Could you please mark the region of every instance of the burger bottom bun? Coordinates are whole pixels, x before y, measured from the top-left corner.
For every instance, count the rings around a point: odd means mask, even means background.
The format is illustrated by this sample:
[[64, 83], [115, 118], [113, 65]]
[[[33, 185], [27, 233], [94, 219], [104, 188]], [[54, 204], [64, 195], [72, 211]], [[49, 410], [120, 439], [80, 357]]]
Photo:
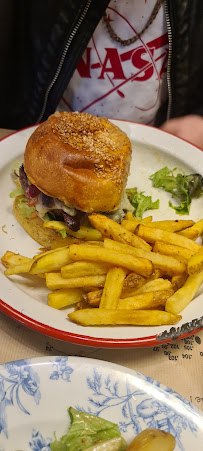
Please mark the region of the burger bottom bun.
[[24, 229], [30, 236], [32, 238], [38, 243], [45, 248], [56, 249], [54, 248], [63, 247], [72, 244], [79, 241], [79, 240], [75, 238], [71, 238], [67, 236], [64, 238], [61, 237], [59, 233], [53, 230], [49, 229], [43, 227], [43, 220], [38, 216], [34, 218], [22, 217], [21, 210], [18, 205], [19, 203], [19, 199], [23, 196], [20, 196], [15, 198], [13, 206], [13, 212], [16, 218], [20, 224]]

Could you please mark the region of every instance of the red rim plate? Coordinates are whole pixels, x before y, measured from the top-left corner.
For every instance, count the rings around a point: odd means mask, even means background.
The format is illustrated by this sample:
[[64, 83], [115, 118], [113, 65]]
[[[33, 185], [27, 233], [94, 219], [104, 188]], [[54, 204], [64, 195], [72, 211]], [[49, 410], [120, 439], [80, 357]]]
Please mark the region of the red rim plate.
[[[103, 339], [99, 338], [75, 334], [64, 331], [59, 330], [43, 324], [30, 318], [14, 309], [0, 299], [0, 311], [8, 316], [13, 319], [17, 321], [31, 329], [43, 334], [51, 337], [57, 339], [80, 345], [96, 347], [109, 348], [127, 348], [146, 347], [159, 346], [165, 343], [173, 342], [173, 339], [159, 340], [157, 335], [140, 338], [130, 339], [109, 339], [107, 338]], [[189, 333], [185, 333], [178, 337], [178, 339], [182, 339], [190, 336], [198, 332], [202, 329], [196, 329]]]
[[[165, 343], [173, 342], [173, 338], [162, 339], [160, 340], [158, 335], [129, 339], [124, 339], [100, 338], [84, 335], [71, 333], [48, 326], [23, 314], [0, 299], [0, 311], [25, 326], [33, 330], [56, 339], [80, 345], [95, 347], [110, 348], [134, 348], [160, 346]], [[180, 335], [177, 339], [182, 339], [195, 334], [202, 330], [201, 327], [190, 332], [186, 332]], [[30, 126], [12, 133], [0, 139], [0, 142], [12, 135], [16, 134], [22, 131], [34, 127]], [[147, 125], [139, 124], [145, 127], [155, 128]], [[133, 122], [131, 121], [119, 120], [122, 122]], [[193, 146], [202, 151], [203, 149]], [[182, 141], [189, 142], [181, 138], [180, 137]]]

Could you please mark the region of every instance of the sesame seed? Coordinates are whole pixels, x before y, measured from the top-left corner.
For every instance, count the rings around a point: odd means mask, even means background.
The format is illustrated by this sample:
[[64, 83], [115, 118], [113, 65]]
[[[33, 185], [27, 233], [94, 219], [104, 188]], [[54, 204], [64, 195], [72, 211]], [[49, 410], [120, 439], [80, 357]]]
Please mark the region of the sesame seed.
[[[109, 128], [106, 124], [107, 120], [91, 115], [87, 113], [80, 113], [76, 112], [72, 113], [63, 112], [59, 115], [55, 115], [56, 120], [52, 125], [53, 133], [57, 134], [59, 139], [75, 148], [77, 151], [85, 153], [88, 159], [93, 161], [95, 174], [99, 177], [109, 177], [119, 184], [122, 177], [118, 170], [118, 165], [123, 167], [124, 157], [122, 153], [123, 144], [123, 140], [117, 136], [117, 128], [109, 122]], [[119, 132], [121, 134], [120, 129]]]

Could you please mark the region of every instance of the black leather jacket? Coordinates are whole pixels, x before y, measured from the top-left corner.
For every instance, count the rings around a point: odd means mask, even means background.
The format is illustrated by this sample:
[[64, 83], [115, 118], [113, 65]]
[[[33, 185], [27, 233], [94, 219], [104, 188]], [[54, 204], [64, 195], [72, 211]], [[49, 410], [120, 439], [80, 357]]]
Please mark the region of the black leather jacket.
[[[0, 46], [1, 63], [0, 80], [1, 94], [0, 127], [18, 129], [43, 121], [55, 110], [64, 91], [87, 45], [92, 34], [110, 1], [108, 0], [0, 0]], [[203, 49], [203, 0], [165, 0], [166, 15], [169, 39], [168, 80], [169, 101], [158, 114], [157, 125], [163, 122], [168, 114], [168, 118], [181, 116], [193, 113], [203, 115]]]

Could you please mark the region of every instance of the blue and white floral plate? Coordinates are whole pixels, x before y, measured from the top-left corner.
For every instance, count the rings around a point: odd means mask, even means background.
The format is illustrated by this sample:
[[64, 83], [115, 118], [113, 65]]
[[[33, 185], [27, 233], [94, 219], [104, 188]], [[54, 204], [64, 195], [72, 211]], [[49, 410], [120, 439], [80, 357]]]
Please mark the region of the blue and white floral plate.
[[67, 408], [71, 406], [77, 409], [85, 411], [117, 423], [125, 439], [130, 442], [136, 434], [146, 428], [158, 428], [172, 433], [176, 439], [175, 451], [203, 451], [203, 416], [201, 412], [176, 393], [150, 378], [121, 366], [97, 360], [78, 357], [45, 357], [40, 358], [10, 362], [0, 366], [0, 451], [50, 451], [50, 444], [55, 433], [58, 438], [68, 431], [69, 421]]

